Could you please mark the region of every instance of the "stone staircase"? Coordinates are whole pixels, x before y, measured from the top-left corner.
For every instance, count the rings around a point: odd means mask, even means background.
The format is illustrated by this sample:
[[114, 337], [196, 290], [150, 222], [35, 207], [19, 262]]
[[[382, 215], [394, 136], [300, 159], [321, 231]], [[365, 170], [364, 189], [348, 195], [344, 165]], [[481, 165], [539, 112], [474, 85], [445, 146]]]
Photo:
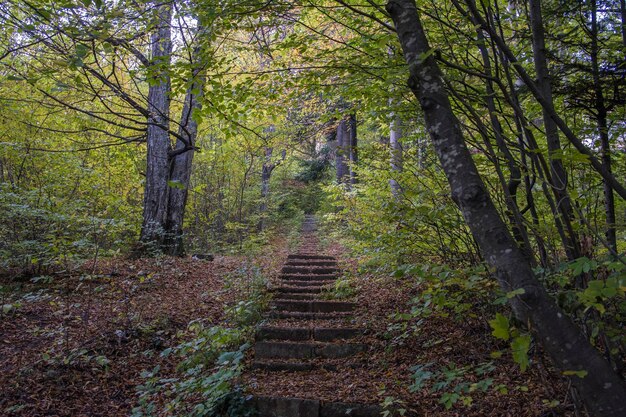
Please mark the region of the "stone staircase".
[[[303, 242], [296, 254], [290, 254], [281, 272], [280, 284], [273, 289], [274, 295], [267, 322], [258, 328], [254, 348], [254, 359], [251, 366], [259, 375], [260, 384], [264, 373], [283, 373], [287, 380], [290, 373], [311, 371], [317, 369], [332, 371], [337, 369], [337, 361], [342, 362], [358, 355], [367, 355], [368, 345], [353, 341], [364, 333], [363, 329], [349, 326], [349, 320], [356, 305], [351, 302], [324, 299], [324, 292], [331, 288], [340, 273], [336, 258], [319, 254], [315, 220], [314, 216], [307, 216], [302, 228]], [[381, 409], [375, 405], [329, 403], [309, 399], [274, 397], [255, 397], [253, 401], [261, 417], [332, 417], [339, 416], [366, 417], [380, 416]]]

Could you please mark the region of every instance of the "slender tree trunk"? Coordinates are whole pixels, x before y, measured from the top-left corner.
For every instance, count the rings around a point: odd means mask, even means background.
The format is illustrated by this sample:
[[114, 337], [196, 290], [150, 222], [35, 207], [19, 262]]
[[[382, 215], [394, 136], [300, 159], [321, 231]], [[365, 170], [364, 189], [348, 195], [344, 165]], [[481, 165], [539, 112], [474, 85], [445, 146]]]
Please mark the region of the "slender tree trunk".
[[626, 51], [626, 0], [620, 0], [620, 9], [621, 27], [622, 43]]
[[336, 179], [337, 183], [344, 184], [348, 175], [348, 168], [346, 163], [346, 159], [349, 158], [349, 138], [346, 119], [341, 119], [338, 124], [336, 133], [337, 145], [335, 153]]
[[267, 209], [267, 198], [269, 195], [269, 183], [271, 176], [271, 174], [275, 166], [271, 161], [272, 160], [273, 148], [271, 147], [265, 147], [265, 158], [262, 166], [261, 181], [261, 198], [262, 200], [260, 208], [261, 213], [265, 213]]
[[261, 231], [265, 229], [265, 217], [268, 206], [268, 200], [270, 192], [270, 182], [271, 176], [276, 164], [272, 163], [273, 147], [265, 147], [265, 158], [262, 166], [261, 177], [261, 197], [260, 212], [261, 218], [258, 225], [258, 230]]
[[[599, 51], [598, 40], [597, 7], [596, 0], [591, 0], [591, 19], [592, 17], [590, 36], [591, 34], [591, 60], [593, 81], [595, 96], [595, 115], [600, 138], [601, 156], [602, 163], [604, 167], [608, 172], [612, 172], [611, 161], [611, 153], [607, 117], [607, 110], [601, 83], [598, 56]], [[617, 252], [616, 227], [615, 202], [612, 187], [604, 179], [603, 184], [605, 201], [606, 227], [605, 236], [611, 252]]]
[[[518, 145], [520, 150], [522, 167], [524, 167], [524, 184], [526, 192], [526, 208], [521, 211], [521, 215], [526, 210], [530, 211], [533, 225], [537, 229], [534, 233], [541, 264], [545, 268], [549, 266], [548, 257], [543, 237], [539, 232], [539, 218], [532, 190], [535, 183], [536, 172], [533, 163], [539, 164], [537, 152], [527, 152], [527, 143], [534, 143], [534, 140], [527, 138], [532, 135], [523, 116], [516, 91], [515, 90], [508, 60], [499, 53], [495, 53], [500, 61], [507, 84], [509, 92], [507, 98], [514, 111], [514, 118]], [[555, 209], [553, 209], [557, 229], [560, 236], [565, 236]], [[550, 194], [546, 193], [547, 199], [551, 200]], [[550, 208], [555, 206], [549, 202]], [[502, 32], [501, 25], [497, 28]], [[527, 137], [526, 141], [523, 139]]]
[[[398, 174], [402, 172], [403, 168], [403, 151], [401, 141], [403, 133], [402, 128], [402, 121], [395, 111], [393, 110], [395, 102], [394, 98], [390, 98], [388, 102], [389, 106], [392, 110], [390, 117], [391, 118], [390, 125], [389, 145], [390, 153], [390, 159], [391, 177], [389, 181], [392, 196], [396, 202], [400, 200], [402, 189], [398, 181]], [[391, 61], [393, 61], [394, 51], [392, 47], [388, 46], [387, 54]], [[394, 87], [392, 87], [390, 92], [393, 94]]]
[[183, 223], [188, 194], [194, 154], [198, 131], [198, 124], [193, 114], [201, 108], [201, 100], [205, 83], [205, 77], [202, 73], [204, 68], [200, 47], [196, 47], [192, 56], [192, 79], [185, 96], [179, 128], [179, 135], [186, 140], [177, 139], [174, 152], [182, 152], [172, 157], [170, 163], [170, 181], [167, 218], [167, 234], [164, 249], [167, 254], [175, 256], [183, 256], [185, 252], [183, 236]]
[[509, 233], [489, 195], [464, 141], [460, 123], [454, 114], [442, 78], [442, 74], [433, 56], [418, 15], [414, 0], [391, 0], [387, 5], [387, 9], [393, 19], [410, 73], [409, 85], [418, 100], [423, 111], [427, 129], [445, 174], [450, 184], [452, 196], [462, 213], [480, 247], [486, 261], [494, 268], [497, 279], [505, 292], [520, 289], [524, 290], [523, 294], [509, 300], [518, 319], [529, 323], [548, 353], [562, 371], [587, 371], [586, 377], [571, 377], [591, 412], [598, 417], [617, 417], [626, 414], [626, 387], [621, 379], [582, 333], [550, 297], [534, 275], [528, 261]]
[[[571, 224], [572, 204], [567, 190], [568, 178], [561, 159], [562, 148], [560, 143], [558, 127], [545, 108], [543, 108], [543, 122], [547, 141], [552, 182], [551, 183], [561, 218], [567, 230], [565, 246], [566, 252], [570, 260], [580, 257], [580, 247], [577, 235]], [[530, 21], [532, 34], [533, 57], [539, 91], [545, 100], [553, 107], [553, 101], [551, 84], [547, 62], [541, 0], [529, 0]]]
[[[524, 136], [530, 150], [527, 154], [533, 163], [528, 170], [529, 171], [534, 167], [542, 179], [541, 184], [542, 190], [551, 210], [554, 218], [555, 225], [564, 248], [570, 247], [567, 230], [554, 198], [558, 198], [555, 193], [554, 187], [547, 185], [553, 183], [548, 164], [542, 154], [538, 152], [539, 148], [532, 131], [528, 125], [526, 118], [520, 104], [519, 98], [513, 84], [509, 59], [502, 47], [499, 44], [500, 52], [499, 56], [509, 88], [509, 92], [507, 96], [509, 103], [514, 110], [516, 125], [518, 132], [520, 147], [523, 152], [526, 145], [523, 140]], [[545, 265], [547, 261], [547, 257], [543, 257], [545, 250], [541, 242], [541, 237], [538, 236], [538, 246]], [[471, 19], [476, 24], [481, 23], [479, 16], [473, 6]], [[533, 214], [533, 221], [538, 224], [536, 213], [534, 205], [529, 205], [530, 209]], [[484, 31], [487, 23], [482, 21]], [[468, 0], [466, 4], [473, 5], [472, 1]], [[533, 200], [532, 195], [529, 195], [529, 201]], [[502, 29], [500, 25], [498, 28], [502, 35]], [[460, 11], [460, 6], [456, 6]], [[497, 20], [493, 23], [499, 23]]]
[[[621, 197], [626, 200], [626, 187], [619, 182], [612, 173], [606, 171], [591, 149], [584, 144], [574, 133], [556, 111], [551, 101], [546, 100], [541, 93], [535, 81], [530, 76], [501, 36], [499, 36], [487, 22], [483, 18], [477, 8], [475, 0], [464, 0], [469, 8], [469, 12], [489, 35], [493, 41], [507, 59], [528, 88], [530, 92], [536, 100], [548, 114], [557, 125], [560, 130], [581, 154], [587, 156], [590, 164], [611, 186], [616, 193]], [[457, 0], [452, 0], [455, 5], [463, 14], [469, 13], [460, 7]]]
[[[534, 256], [530, 248], [530, 244], [527, 231], [525, 227], [522, 215], [520, 213], [517, 201], [517, 191], [521, 182], [521, 171], [510, 150], [506, 143], [501, 123], [497, 115], [496, 103], [494, 99], [495, 93], [492, 78], [491, 58], [485, 44], [485, 39], [481, 30], [477, 30], [478, 46], [482, 57], [486, 79], [486, 93], [485, 100], [489, 114], [490, 121], [494, 132], [496, 144], [500, 152], [505, 158], [509, 171], [509, 178], [503, 188], [505, 195], [508, 211], [507, 215], [511, 224], [513, 235], [530, 261], [534, 264], [535, 262]], [[497, 155], [494, 156], [497, 161]]]
[[143, 219], [140, 239], [143, 244], [156, 244], [159, 249], [163, 241], [166, 225], [168, 198], [169, 159], [168, 154], [171, 146], [169, 136], [169, 108], [170, 78], [168, 73], [172, 48], [170, 23], [172, 14], [171, 4], [165, 2], [157, 9], [157, 24], [151, 39], [152, 70], [151, 74], [154, 81], [149, 87], [148, 98], [147, 157], [146, 178], [145, 183], [143, 209]]
[[[522, 110], [517, 92], [515, 90], [509, 64], [505, 56], [500, 56], [500, 62], [501, 62], [510, 92], [508, 96], [509, 103], [513, 109], [518, 137], [518, 140], [526, 168], [526, 177], [525, 182], [528, 207], [533, 217], [533, 222], [535, 226], [539, 226], [538, 214], [534, 202], [534, 197], [532, 193], [532, 187], [535, 183], [534, 178], [531, 184], [530, 173], [537, 173], [541, 179], [541, 187], [553, 215], [556, 228], [562, 242], [566, 242], [566, 235], [555, 203], [553, 199], [553, 194], [548, 187], [547, 183], [551, 183], [548, 165], [543, 157], [538, 151], [539, 148]], [[537, 232], [536, 237], [542, 263], [545, 267], [549, 265], [546, 249], [541, 237]], [[527, 163], [526, 157], [530, 158], [530, 164]], [[527, 153], [526, 148], [530, 148]]]
[[348, 118], [348, 135], [349, 157], [350, 162], [349, 169], [349, 180], [351, 186], [357, 183], [356, 166], [358, 162], [358, 147], [357, 126], [357, 122], [355, 114], [351, 114]]
[[330, 162], [336, 154], [337, 150], [337, 140], [336, 142], [337, 135], [336, 120], [333, 118], [325, 124], [324, 129], [324, 136], [327, 147], [328, 145], [329, 152], [323, 153], [323, 157], [324, 161]]
[[396, 178], [397, 174], [401, 173], [403, 169], [403, 152], [402, 145], [400, 141], [402, 137], [402, 127], [400, 118], [396, 114], [392, 114], [392, 120], [390, 124], [390, 135], [389, 140], [391, 173], [392, 177], [389, 181], [393, 198], [397, 200], [400, 198], [402, 189]]

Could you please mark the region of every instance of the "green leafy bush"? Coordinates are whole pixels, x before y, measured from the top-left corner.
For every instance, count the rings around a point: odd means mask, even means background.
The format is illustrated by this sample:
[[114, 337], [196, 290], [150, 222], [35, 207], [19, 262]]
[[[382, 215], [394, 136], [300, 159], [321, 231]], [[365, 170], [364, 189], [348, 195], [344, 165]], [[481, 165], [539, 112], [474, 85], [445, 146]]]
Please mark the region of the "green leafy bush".
[[430, 393], [440, 393], [439, 403], [444, 405], [446, 409], [449, 409], [460, 400], [466, 406], [472, 405], [474, 394], [487, 391], [493, 386], [494, 378], [487, 376], [495, 371], [495, 367], [492, 362], [487, 362], [472, 366], [457, 367], [454, 363], [433, 370], [433, 363], [421, 364], [416, 365], [411, 369], [413, 372], [412, 378], [413, 382], [409, 388], [410, 392], [414, 392], [427, 389]]
[[[132, 410], [132, 417], [143, 417], [166, 414], [174, 416], [183, 415], [193, 417], [248, 417], [254, 415], [252, 410], [248, 409], [241, 390], [234, 382], [241, 372], [244, 352], [250, 345], [242, 342], [242, 334], [240, 330], [217, 327], [204, 328], [198, 325], [194, 339], [163, 351], [160, 356], [179, 355], [182, 359], [178, 366], [178, 371], [182, 376], [178, 378], [160, 378], [158, 365], [152, 370], [143, 372], [144, 383], [138, 386], [139, 405]], [[161, 411], [156, 399], [162, 396], [168, 399]]]
[[255, 414], [237, 381], [242, 372], [244, 355], [252, 339], [254, 326], [261, 318], [261, 312], [266, 304], [266, 280], [258, 266], [244, 262], [238, 270], [226, 276], [225, 291], [238, 291], [243, 299], [226, 308], [226, 326], [206, 326], [201, 320], [189, 323], [188, 330], [192, 335], [190, 339], [172, 348], [168, 348], [161, 352], [161, 357], [178, 356], [177, 378], [161, 378], [159, 367], [143, 372], [144, 383], [136, 388], [139, 397], [138, 406], [133, 409], [132, 417], [146, 417], [160, 415], [199, 417], [251, 417]]
[[57, 204], [52, 200], [41, 199], [41, 192], [10, 189], [4, 185], [0, 189], [0, 270], [18, 269], [22, 274], [33, 275], [44, 275], [68, 260], [82, 259], [93, 256], [98, 252], [113, 251], [127, 245], [134, 234], [129, 226], [125, 221], [112, 218], [97, 216], [88, 213], [88, 204], [77, 199]]

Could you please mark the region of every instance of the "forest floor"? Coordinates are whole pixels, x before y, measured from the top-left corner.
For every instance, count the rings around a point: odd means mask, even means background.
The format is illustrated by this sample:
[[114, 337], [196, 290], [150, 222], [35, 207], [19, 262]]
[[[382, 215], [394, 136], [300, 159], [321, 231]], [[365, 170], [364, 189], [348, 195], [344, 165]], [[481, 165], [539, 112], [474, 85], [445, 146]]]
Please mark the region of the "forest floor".
[[272, 242], [269, 256], [252, 259], [241, 256], [216, 256], [214, 262], [185, 258], [158, 258], [134, 260], [115, 258], [86, 263], [71, 273], [54, 274], [52, 282], [16, 281], [10, 277], [0, 278], [0, 285], [11, 290], [0, 295], [0, 304], [19, 303], [19, 307], [0, 315], [0, 415], [31, 416], [127, 416], [137, 401], [136, 386], [142, 383], [141, 372], [159, 366], [163, 376], [172, 376], [180, 359], [172, 355], [163, 358], [159, 353], [188, 339], [188, 323], [199, 320], [208, 326], [223, 324], [226, 318], [224, 309], [245, 297], [250, 265], [258, 265], [266, 275], [275, 274], [286, 254], [287, 240], [280, 238]]
[[[210, 324], [224, 323], [226, 307], [245, 297], [246, 265], [257, 264], [271, 280], [276, 278], [288, 252], [287, 239], [277, 239], [266, 254], [252, 259], [234, 256], [219, 256], [212, 262], [190, 259], [163, 258], [138, 260], [110, 259], [85, 264], [70, 274], [55, 276], [52, 282], [18, 282], [8, 277], [2, 278], [0, 285], [11, 288], [3, 297], [2, 304], [18, 302], [22, 305], [0, 315], [0, 415], [33, 416], [127, 416], [137, 400], [136, 386], [142, 383], [141, 372], [159, 365], [164, 373], [175, 373], [176, 357], [160, 357], [159, 352], [184, 340], [189, 323], [198, 319]], [[413, 305], [410, 300], [422, 290], [413, 280], [372, 273], [357, 273], [357, 262], [347, 257], [340, 244], [332, 243], [324, 248], [326, 254], [342, 257], [341, 266], [347, 273], [358, 307], [351, 324], [368, 330], [361, 340], [372, 347], [367, 354], [331, 377], [324, 369], [307, 373], [278, 373], [274, 379], [266, 378], [259, 386], [252, 375], [246, 374], [242, 382], [254, 387], [255, 394], [319, 399], [329, 401], [386, 404], [413, 411], [421, 416], [574, 416], [572, 402], [562, 378], [547, 367], [538, 347], [533, 348], [531, 368], [524, 372], [506, 355], [494, 360], [491, 352], [507, 350], [507, 346], [492, 337], [487, 317], [475, 314], [459, 316], [434, 315], [425, 319], [405, 320]], [[440, 369], [441, 389], [435, 390], [427, 382], [413, 390], [415, 365], [425, 365], [421, 377]], [[442, 400], [446, 394], [456, 403], [448, 410]], [[467, 390], [455, 398], [456, 389]]]

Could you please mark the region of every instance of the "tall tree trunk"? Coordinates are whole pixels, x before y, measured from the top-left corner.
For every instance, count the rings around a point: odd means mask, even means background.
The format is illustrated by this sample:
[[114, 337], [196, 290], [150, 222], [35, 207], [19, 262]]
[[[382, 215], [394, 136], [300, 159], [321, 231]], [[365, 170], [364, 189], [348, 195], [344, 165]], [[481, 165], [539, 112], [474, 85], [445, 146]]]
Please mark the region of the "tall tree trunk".
[[527, 231], [517, 203], [517, 191], [521, 182], [521, 171], [510, 150], [506, 143], [504, 133], [499, 119], [497, 115], [497, 110], [494, 97], [495, 93], [492, 79], [493, 75], [492, 73], [491, 58], [485, 44], [485, 38], [480, 28], [477, 32], [478, 46], [483, 60], [483, 64], [486, 77], [486, 94], [485, 98], [490, 120], [498, 149], [504, 156], [509, 170], [509, 178], [503, 188], [506, 200], [508, 211], [507, 215], [511, 224], [513, 235], [530, 261], [534, 264], [534, 256], [530, 248], [530, 244]]
[[523, 288], [524, 293], [509, 300], [518, 319], [529, 323], [546, 350], [562, 371], [587, 371], [586, 377], [571, 377], [591, 412], [598, 417], [617, 417], [626, 414], [626, 385], [582, 333], [550, 297], [534, 275], [529, 263], [509, 233], [489, 195], [465, 143], [460, 123], [454, 114], [442, 78], [442, 74], [433, 56], [418, 15], [414, 0], [390, 0], [386, 7], [393, 19], [410, 73], [409, 86], [417, 98], [423, 111], [427, 129], [445, 174], [450, 184], [452, 196], [461, 211], [487, 262], [494, 268], [497, 279], [505, 292]]
[[171, 146], [169, 136], [169, 104], [170, 83], [169, 68], [172, 48], [170, 23], [172, 14], [171, 4], [163, 3], [158, 7], [156, 27], [151, 39], [151, 57], [152, 61], [151, 78], [155, 81], [150, 84], [148, 96], [147, 159], [146, 175], [143, 206], [143, 219], [140, 239], [142, 243], [161, 246], [166, 228], [167, 208], [168, 204], [169, 152]]
[[346, 120], [343, 118], [338, 122], [336, 134], [337, 144], [335, 154], [336, 178], [337, 183], [344, 184], [348, 175], [348, 168], [346, 163], [346, 159], [349, 158], [349, 138]]
[[[550, 208], [554, 218], [555, 225], [564, 248], [568, 248], [570, 245], [566, 226], [554, 198], [558, 199], [554, 187], [548, 185], [553, 183], [552, 179], [551, 170], [543, 155], [539, 151], [539, 147], [531, 130], [521, 107], [518, 95], [514, 87], [511, 72], [510, 60], [502, 47], [498, 44], [500, 51], [499, 56], [509, 88], [509, 92], [507, 96], [509, 103], [514, 110], [516, 125], [518, 132], [520, 144], [520, 148], [524, 153], [525, 145], [523, 138], [525, 137], [530, 150], [527, 154], [533, 163], [530, 168], [534, 167], [542, 179], [541, 184], [542, 190]], [[465, 2], [472, 7], [472, 11], [471, 20], [476, 24], [491, 29], [493, 26], [493, 32], [489, 33], [496, 33], [495, 25], [489, 26], [486, 21], [481, 22], [480, 18], [474, 5], [473, 0], [469, 0]], [[541, 241], [541, 237], [538, 236], [538, 247], [545, 265], [547, 258], [542, 256], [546, 250], [542, 246]], [[534, 216], [533, 221], [538, 224], [535, 207], [531, 204], [529, 207]], [[498, 29], [502, 35], [502, 27], [498, 25]], [[528, 195], [528, 201], [532, 201], [532, 195]], [[493, 23], [499, 25], [499, 21], [495, 20]], [[460, 6], [456, 6], [460, 11]], [[496, 38], [492, 34], [491, 38]]]
[[348, 118], [348, 136], [349, 158], [350, 162], [349, 169], [349, 180], [351, 186], [357, 183], [356, 166], [358, 162], [358, 153], [357, 122], [355, 114], [351, 114]]
[[620, 14], [621, 26], [622, 44], [626, 49], [626, 0], [620, 0]]
[[[535, 199], [532, 190], [536, 181], [536, 172], [535, 165], [542, 166], [538, 153], [533, 151], [528, 152], [527, 148], [529, 143], [536, 143], [524, 117], [516, 90], [515, 91], [510, 65], [508, 61], [500, 51], [495, 53], [501, 64], [502, 71], [507, 83], [508, 89], [507, 99], [514, 112], [514, 117], [517, 140], [520, 151], [522, 167], [525, 167], [524, 172], [524, 184], [526, 192], [526, 207], [521, 211], [521, 215], [526, 210], [530, 211], [533, 224], [535, 228], [534, 235], [542, 267], [547, 268], [549, 264], [547, 253], [543, 237], [540, 233], [539, 218], [535, 203]], [[549, 192], [546, 192], [547, 188], [542, 187], [553, 213], [555, 220], [555, 225], [560, 236], [564, 239], [564, 234], [562, 226], [558, 218], [555, 205], [551, 201], [551, 196]], [[498, 19], [494, 20], [498, 25], [498, 29], [502, 34], [503, 30]], [[539, 172], [541, 177], [543, 170], [539, 167]]]
[[185, 252], [183, 236], [183, 222], [187, 200], [193, 160], [198, 131], [198, 124], [194, 116], [194, 111], [198, 111], [201, 107], [201, 100], [206, 77], [202, 74], [204, 67], [200, 47], [196, 47], [192, 56], [192, 75], [191, 83], [187, 89], [183, 106], [179, 128], [179, 135], [186, 140], [177, 139], [173, 153], [180, 152], [172, 157], [170, 163], [169, 192], [166, 230], [167, 234], [164, 250], [167, 254], [175, 256], [183, 256]]
[[393, 198], [397, 200], [400, 198], [402, 189], [395, 176], [403, 171], [403, 152], [402, 145], [400, 141], [402, 137], [402, 127], [400, 118], [396, 114], [392, 114], [392, 120], [390, 124], [390, 134], [389, 139], [391, 172], [392, 177], [389, 181]]
[[[390, 117], [391, 118], [390, 125], [389, 145], [390, 153], [390, 159], [391, 177], [389, 181], [392, 197], [397, 201], [401, 198], [402, 189], [398, 181], [398, 174], [402, 172], [403, 168], [403, 151], [401, 141], [403, 133], [402, 130], [402, 122], [395, 110], [393, 110], [395, 102], [394, 98], [390, 98], [388, 102], [389, 106], [392, 110]], [[388, 46], [387, 54], [391, 61], [393, 61], [394, 51], [392, 47]], [[393, 93], [394, 88], [392, 87], [390, 92]]]
[[322, 154], [324, 161], [332, 161], [333, 158], [337, 151], [337, 135], [336, 120], [334, 118], [325, 123], [323, 133], [325, 141], [325, 145], [329, 148], [329, 152]]
[[[598, 42], [598, 37], [597, 8], [596, 0], [591, 0], [591, 18], [592, 18], [590, 35], [591, 37], [591, 49], [590, 53], [591, 57], [592, 73], [595, 96], [595, 115], [600, 138], [601, 156], [602, 163], [604, 167], [608, 172], [612, 172], [610, 143], [608, 130], [607, 113], [600, 77], [600, 68], [598, 60], [599, 49]], [[605, 202], [606, 224], [606, 230], [605, 235], [609, 248], [612, 252], [617, 253], [616, 227], [615, 202], [612, 188], [605, 179], [603, 182]]]
[[[547, 141], [552, 181], [550, 185], [553, 189], [561, 218], [567, 230], [565, 245], [565, 250], [570, 261], [581, 256], [580, 251], [579, 239], [571, 224], [572, 205], [567, 189], [568, 178], [561, 159], [562, 148], [560, 143], [558, 127], [546, 109], [542, 107], [543, 115], [543, 122]], [[529, 0], [530, 21], [532, 34], [533, 58], [537, 79], [537, 85], [543, 98], [553, 106], [552, 88], [547, 63], [545, 40], [542, 11], [541, 0]]]
[[269, 195], [269, 188], [270, 184], [271, 174], [274, 168], [274, 164], [270, 161], [272, 160], [273, 148], [271, 147], [265, 147], [265, 158], [262, 166], [261, 179], [261, 200], [260, 211], [263, 215], [267, 210], [267, 199]]
[[260, 212], [261, 218], [258, 225], [258, 230], [262, 231], [265, 227], [265, 218], [268, 207], [268, 201], [270, 193], [270, 182], [272, 173], [277, 166], [285, 159], [286, 151], [283, 150], [281, 162], [272, 162], [273, 148], [271, 147], [265, 147], [265, 158], [262, 166], [261, 177], [261, 197]]

